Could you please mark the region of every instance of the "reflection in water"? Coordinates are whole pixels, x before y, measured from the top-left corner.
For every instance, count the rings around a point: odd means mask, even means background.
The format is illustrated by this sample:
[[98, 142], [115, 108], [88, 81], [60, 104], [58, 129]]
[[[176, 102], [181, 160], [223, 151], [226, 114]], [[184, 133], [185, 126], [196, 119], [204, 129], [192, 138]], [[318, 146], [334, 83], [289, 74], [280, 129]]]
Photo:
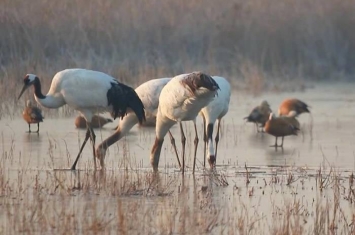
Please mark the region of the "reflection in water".
[[289, 161], [293, 162], [295, 153], [295, 149], [287, 148], [279, 148], [269, 147], [269, 148], [266, 152], [266, 165], [271, 167], [276, 166], [290, 165]]
[[41, 144], [42, 140], [42, 134], [36, 133], [24, 133], [23, 135], [23, 139], [24, 143], [30, 144], [34, 144], [37, 143]]
[[41, 161], [43, 156], [43, 152], [44, 140], [42, 136], [44, 134], [34, 133], [24, 133], [23, 136], [23, 147], [24, 155], [30, 156], [30, 159], [27, 160], [27, 156], [24, 160], [27, 161], [31, 161], [34, 168], [38, 168], [42, 165]]
[[272, 138], [268, 134], [264, 133], [250, 133], [250, 135], [248, 137], [248, 141], [254, 145], [262, 148], [267, 146]]

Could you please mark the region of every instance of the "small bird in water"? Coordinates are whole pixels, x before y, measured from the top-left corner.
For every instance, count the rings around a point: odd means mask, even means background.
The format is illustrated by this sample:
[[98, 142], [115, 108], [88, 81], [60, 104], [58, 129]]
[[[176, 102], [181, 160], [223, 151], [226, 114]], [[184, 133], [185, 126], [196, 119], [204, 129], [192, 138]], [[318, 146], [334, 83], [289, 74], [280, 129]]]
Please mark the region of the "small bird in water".
[[[112, 122], [112, 119], [103, 117], [99, 115], [93, 115], [91, 122], [91, 127], [94, 128], [100, 128], [104, 126], [106, 124]], [[76, 128], [85, 129], [87, 128], [87, 124], [85, 119], [83, 116], [79, 115], [80, 116], [77, 116], [75, 120], [75, 124]]]
[[32, 102], [29, 100], [28, 99], [26, 103], [26, 107], [24, 110], [22, 114], [24, 119], [28, 124], [29, 130], [28, 132], [31, 133], [31, 130], [30, 125], [32, 124], [36, 124], [37, 122], [37, 131], [35, 132], [39, 133], [39, 123], [44, 121], [43, 120], [42, 111], [37, 107], [32, 105]]
[[305, 103], [302, 101], [298, 99], [286, 99], [280, 104], [279, 108], [278, 113], [280, 116], [284, 116], [288, 115], [291, 111], [295, 111], [297, 116], [303, 113], [310, 113], [309, 106]]
[[[254, 108], [248, 116], [244, 118], [245, 120], [246, 118], [247, 122], [251, 122], [255, 123], [257, 130], [257, 132], [263, 132], [263, 128], [265, 125], [265, 124], [269, 118], [270, 114], [272, 111], [269, 104], [266, 100], [263, 100], [260, 105]], [[257, 125], [260, 124], [260, 127]], [[261, 127], [261, 131], [260, 129]]]
[[[269, 146], [271, 147], [275, 147], [275, 148], [279, 147], [283, 148], [284, 137], [287, 136], [292, 135], [296, 135], [299, 130], [299, 128], [291, 124], [291, 122], [283, 117], [275, 117], [272, 112], [271, 114], [270, 112], [269, 119], [265, 124], [265, 132], [271, 135], [275, 136], [275, 145]], [[277, 145], [277, 141], [278, 137], [282, 137], [282, 141], [281, 145]]]

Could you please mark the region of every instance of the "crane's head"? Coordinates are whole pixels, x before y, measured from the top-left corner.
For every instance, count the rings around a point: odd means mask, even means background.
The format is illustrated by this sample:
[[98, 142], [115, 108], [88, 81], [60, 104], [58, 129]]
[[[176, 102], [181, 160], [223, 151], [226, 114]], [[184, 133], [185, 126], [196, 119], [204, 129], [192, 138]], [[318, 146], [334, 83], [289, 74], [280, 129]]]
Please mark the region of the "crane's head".
[[220, 89], [218, 84], [216, 82], [211, 76], [201, 72], [193, 72], [189, 74], [185, 76], [186, 77], [182, 80], [182, 84], [190, 89], [192, 93], [195, 93], [196, 90], [201, 89], [205, 89], [211, 91], [215, 91], [215, 92]]
[[20, 98], [25, 91], [26, 90], [33, 84], [38, 80], [39, 80], [37, 76], [33, 74], [27, 74], [23, 80], [24, 81], [24, 85], [22, 89], [18, 98], [19, 100]]

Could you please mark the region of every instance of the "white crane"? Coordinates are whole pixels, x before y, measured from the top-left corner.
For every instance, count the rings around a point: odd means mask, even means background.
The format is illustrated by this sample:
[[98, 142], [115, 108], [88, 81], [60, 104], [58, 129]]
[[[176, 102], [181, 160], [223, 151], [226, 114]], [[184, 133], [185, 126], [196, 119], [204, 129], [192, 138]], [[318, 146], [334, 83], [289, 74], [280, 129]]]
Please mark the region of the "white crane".
[[[137, 87], [135, 90], [137, 94], [141, 100], [145, 108], [145, 112], [146, 122], [152, 123], [156, 124], [156, 115], [158, 110], [159, 102], [159, 97], [161, 92], [163, 88], [172, 78], [160, 78], [158, 79], [153, 79], [146, 82]], [[104, 161], [107, 149], [113, 144], [118, 141], [124, 136], [128, 133], [131, 128], [138, 123], [138, 119], [136, 115], [132, 112], [128, 111], [127, 115], [123, 117], [120, 121], [117, 127], [115, 132], [101, 143], [100, 143], [96, 149], [96, 156], [100, 161], [101, 167], [104, 167]], [[177, 157], [179, 166], [180, 168], [181, 166], [176, 148], [174, 139], [169, 130], [169, 135]]]
[[37, 102], [43, 107], [56, 109], [66, 104], [78, 111], [83, 115], [87, 122], [87, 130], [85, 139], [80, 149], [76, 159], [71, 169], [75, 170], [77, 162], [88, 139], [92, 140], [95, 169], [96, 169], [95, 146], [95, 134], [91, 126], [91, 121], [94, 113], [110, 111], [113, 118], [122, 117], [127, 113], [127, 108], [131, 108], [137, 116], [141, 124], [145, 119], [144, 106], [136, 93], [132, 88], [121, 83], [112, 77], [106, 74], [101, 72], [83, 69], [67, 69], [57, 73], [52, 80], [51, 86], [47, 95], [43, 95], [41, 89], [41, 84], [39, 78], [33, 74], [27, 74], [24, 79], [24, 85], [18, 98], [19, 99], [27, 88], [34, 85], [34, 95]]
[[[219, 86], [220, 90], [217, 95], [208, 105], [201, 109], [200, 114], [202, 116], [204, 125], [204, 165], [205, 167], [206, 151], [208, 147], [208, 161], [211, 167], [211, 168], [215, 165], [217, 154], [218, 143], [219, 141], [220, 123], [223, 116], [225, 116], [228, 111], [231, 93], [231, 89], [229, 83], [225, 78], [217, 76], [213, 76], [213, 78]], [[212, 139], [214, 124], [217, 120], [217, 133], [215, 139], [215, 152]]]
[[195, 121], [198, 114], [202, 108], [212, 101], [216, 94], [219, 87], [212, 77], [206, 74], [199, 72], [192, 72], [194, 73], [178, 75], [172, 78], [162, 90], [159, 99], [159, 105], [156, 123], [156, 138], [151, 151], [150, 160], [154, 170], [157, 172], [161, 150], [165, 135], [174, 124], [178, 122], [180, 125], [182, 148], [182, 172], [184, 175], [185, 161], [185, 144], [186, 140], [181, 121], [193, 121], [195, 129], [195, 142], [194, 160], [195, 162], [198, 140], [197, 130]]

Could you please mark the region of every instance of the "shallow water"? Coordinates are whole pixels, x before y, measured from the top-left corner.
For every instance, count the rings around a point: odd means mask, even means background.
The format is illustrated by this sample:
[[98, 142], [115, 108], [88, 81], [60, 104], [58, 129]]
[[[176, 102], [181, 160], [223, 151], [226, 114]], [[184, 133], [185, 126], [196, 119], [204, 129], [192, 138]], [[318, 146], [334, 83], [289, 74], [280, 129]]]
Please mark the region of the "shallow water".
[[[237, 216], [246, 214], [255, 219], [259, 220], [260, 232], [263, 226], [270, 227], [276, 211], [283, 205], [301, 200], [303, 209], [312, 214], [315, 198], [332, 198], [333, 190], [324, 190], [323, 194], [318, 193], [316, 182], [317, 170], [322, 167], [324, 176], [333, 170], [340, 178], [341, 184], [347, 184], [348, 178], [355, 166], [354, 128], [355, 106], [354, 84], [330, 84], [316, 86], [303, 92], [283, 93], [268, 93], [256, 98], [237, 91], [233, 92], [229, 111], [223, 120], [217, 160], [217, 175], [213, 176], [203, 170], [202, 123], [198, 118], [200, 137], [196, 177], [191, 176], [191, 170], [187, 170], [187, 176], [182, 179], [177, 167], [177, 163], [168, 137], [166, 137], [161, 156], [159, 167], [162, 179], [160, 183], [166, 188], [159, 194], [153, 194], [143, 200], [149, 191], [139, 192], [136, 197], [133, 193], [120, 194], [124, 205], [128, 208], [134, 203], [138, 203], [142, 208], [161, 207], [166, 211], [172, 211], [187, 199], [191, 208], [200, 207], [204, 203], [227, 209], [228, 213], [233, 213]], [[48, 191], [55, 195], [54, 186], [50, 182], [65, 182], [66, 187], [74, 189], [79, 185], [89, 182], [93, 173], [92, 149], [89, 142], [78, 165], [79, 171], [75, 174], [69, 171], [54, 171], [54, 169], [68, 169], [74, 160], [85, 135], [85, 130], [77, 130], [74, 126], [74, 118], [62, 119], [46, 119], [40, 126], [40, 133], [26, 133], [27, 125], [21, 118], [13, 120], [1, 120], [0, 132], [2, 136], [1, 147], [3, 156], [2, 168], [6, 169], [6, 178], [13, 185], [21, 184], [36, 185], [40, 182]], [[255, 106], [265, 99], [271, 104], [271, 108], [277, 113], [277, 108], [283, 99], [296, 97], [311, 105], [312, 116], [303, 113], [299, 119], [301, 123], [301, 132], [298, 136], [286, 137], [283, 150], [269, 147], [274, 141], [274, 137], [256, 132], [254, 125], [243, 120]], [[126, 137], [111, 147], [106, 156], [107, 175], [116, 175], [111, 179], [130, 173], [129, 180], [134, 181], [134, 175], [146, 174], [150, 172], [149, 154], [155, 137], [154, 128], [142, 128], [134, 127]], [[60, 203], [73, 204], [81, 210], [94, 198], [102, 208], [118, 207], [117, 197], [108, 196], [116, 194], [106, 187], [105, 193], [85, 195], [84, 201], [61, 198]], [[187, 166], [191, 167], [192, 160], [194, 131], [191, 122], [185, 124], [187, 143]], [[113, 133], [116, 122], [96, 130], [97, 144]], [[344, 213], [350, 217], [354, 208], [347, 206], [348, 200], [339, 202], [345, 208]], [[175, 125], [173, 131], [179, 150], [181, 145], [179, 130]], [[291, 171], [295, 181], [289, 186], [285, 186]], [[87, 183], [86, 191], [95, 191], [97, 185]], [[250, 183], [246, 184], [246, 165], [250, 174]], [[80, 187], [72, 193], [78, 195], [83, 191]], [[215, 234], [224, 233], [217, 229], [208, 231]], [[211, 197], [205, 197], [205, 188]], [[312, 223], [308, 223], [306, 227], [312, 227]], [[182, 231], [174, 227], [173, 231]], [[37, 128], [34, 124], [32, 130]], [[238, 222], [232, 221], [230, 225]], [[116, 212], [111, 213], [116, 216]]]
[[[355, 164], [354, 144], [355, 126], [353, 120], [355, 113], [353, 106], [355, 101], [355, 94], [351, 92], [354, 85], [332, 85], [321, 85], [301, 93], [295, 93], [266, 94], [256, 98], [235, 91], [231, 100], [229, 112], [223, 119], [217, 164], [226, 167], [242, 165], [246, 164], [250, 166], [272, 166], [287, 165], [317, 167], [325, 163], [336, 167], [353, 169]], [[20, 161], [25, 162], [29, 168], [38, 169], [65, 168], [69, 167], [68, 154], [73, 161], [78, 151], [79, 146], [85, 135], [85, 130], [75, 130], [73, 118], [67, 119], [47, 119], [40, 125], [40, 134], [26, 133], [27, 125], [21, 118], [14, 120], [1, 120], [0, 132], [2, 136], [3, 149], [7, 151], [14, 145], [15, 162]], [[254, 125], [243, 120], [253, 107], [259, 104], [262, 99], [268, 100], [273, 110], [277, 113], [277, 108], [283, 99], [289, 97], [297, 97], [308, 103], [311, 107], [312, 116], [303, 113], [300, 118], [302, 132], [297, 136], [286, 137], [283, 152], [280, 148], [276, 151], [268, 146], [274, 143], [274, 137], [264, 134], [256, 133]], [[139, 163], [139, 167], [150, 168], [149, 155], [154, 139], [154, 128], [142, 128], [134, 127], [128, 136], [118, 143], [110, 148], [106, 157], [108, 167], [117, 168], [118, 164], [123, 159], [133, 163]], [[165, 138], [160, 165], [161, 171], [166, 166], [176, 166], [176, 162], [168, 137]], [[193, 140], [194, 136], [192, 122], [186, 122], [185, 127], [187, 139], [187, 156], [188, 166], [190, 166], [193, 152]], [[105, 125], [105, 128], [96, 130], [97, 139], [96, 143], [100, 142], [114, 132], [112, 129], [116, 124]], [[89, 145], [84, 150], [83, 156], [79, 162], [79, 168], [83, 168], [87, 161], [92, 161], [92, 151]], [[198, 167], [202, 167], [203, 155], [203, 143], [201, 134], [198, 153]], [[179, 150], [181, 146], [179, 130], [174, 126], [173, 131]], [[197, 126], [202, 135], [202, 123], [199, 118]], [[49, 151], [51, 144], [54, 149], [52, 159], [49, 155]], [[123, 148], [129, 148], [128, 156], [123, 156]], [[32, 130], [36, 130], [37, 126], [33, 125]], [[17, 165], [12, 166], [15, 170]]]

